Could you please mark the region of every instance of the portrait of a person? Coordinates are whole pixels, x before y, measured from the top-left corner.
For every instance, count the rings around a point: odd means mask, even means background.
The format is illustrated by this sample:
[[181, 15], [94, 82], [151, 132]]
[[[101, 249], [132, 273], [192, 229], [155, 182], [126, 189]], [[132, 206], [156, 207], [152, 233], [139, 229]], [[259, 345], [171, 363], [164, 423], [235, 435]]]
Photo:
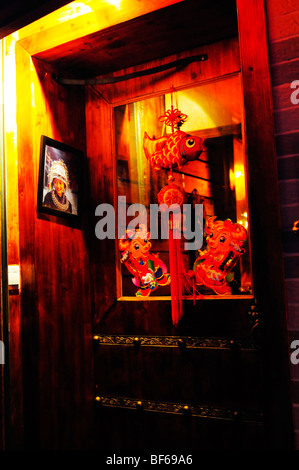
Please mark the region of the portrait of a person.
[[66, 192], [69, 185], [69, 176], [67, 167], [62, 160], [58, 160], [53, 162], [51, 166], [50, 170], [48, 174], [48, 187], [50, 190], [46, 195], [43, 202], [43, 205], [49, 208], [72, 213], [72, 206], [69, 200], [67, 199]]

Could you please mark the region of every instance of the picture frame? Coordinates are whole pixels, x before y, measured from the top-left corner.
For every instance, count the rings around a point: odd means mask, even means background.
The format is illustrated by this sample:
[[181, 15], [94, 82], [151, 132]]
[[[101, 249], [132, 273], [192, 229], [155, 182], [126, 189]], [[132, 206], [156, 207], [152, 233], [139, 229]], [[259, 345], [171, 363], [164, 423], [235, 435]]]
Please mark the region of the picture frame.
[[79, 220], [81, 213], [82, 168], [83, 156], [84, 155], [82, 151], [46, 136], [42, 135], [41, 138], [39, 175], [38, 188], [37, 211], [38, 212], [75, 220]]

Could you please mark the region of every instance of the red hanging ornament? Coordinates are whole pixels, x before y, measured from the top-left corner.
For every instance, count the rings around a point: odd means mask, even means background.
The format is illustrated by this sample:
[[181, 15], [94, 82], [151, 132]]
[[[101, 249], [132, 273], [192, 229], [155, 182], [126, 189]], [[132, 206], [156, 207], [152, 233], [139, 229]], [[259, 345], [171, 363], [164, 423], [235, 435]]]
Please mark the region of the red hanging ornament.
[[169, 257], [171, 281], [170, 285], [171, 289], [172, 319], [174, 325], [177, 325], [182, 316], [183, 308], [182, 300], [183, 294], [182, 269], [184, 270], [183, 262], [181, 252], [181, 208], [187, 199], [186, 194], [182, 188], [174, 183], [174, 179], [171, 174], [168, 178], [169, 182], [158, 194], [158, 201], [162, 211], [163, 211], [163, 205], [168, 208], [172, 207], [179, 217], [174, 217], [175, 214], [170, 213], [169, 224]]
[[159, 119], [160, 122], [165, 122], [165, 124], [172, 127], [172, 130], [175, 126], [179, 127], [186, 121], [188, 116], [185, 114], [181, 113], [181, 111], [177, 109], [173, 109], [173, 105], [172, 105], [170, 110], [167, 110], [164, 115], [160, 116]]
[[144, 133], [143, 146], [145, 154], [147, 159], [155, 170], [166, 169], [172, 169], [176, 167], [180, 169], [189, 161], [194, 161], [205, 151], [204, 140], [197, 136], [193, 136], [180, 130], [180, 128], [187, 119], [187, 115], [182, 113], [181, 111], [173, 108], [173, 86], [171, 89], [171, 109], [167, 110], [163, 115], [159, 117], [159, 122], [165, 122], [166, 126], [171, 126], [172, 132], [171, 136], [163, 136], [157, 139], [151, 139], [146, 132]]
[[197, 136], [193, 136], [180, 130], [181, 125], [187, 120], [187, 115], [173, 107], [173, 86], [171, 89], [171, 108], [158, 118], [160, 122], [164, 122], [167, 126], [171, 126], [172, 132], [170, 136], [163, 136], [157, 139], [151, 139], [145, 131], [143, 145], [146, 158], [150, 163], [154, 170], [170, 170], [170, 174], [168, 178], [169, 182], [158, 194], [158, 201], [161, 207], [163, 204], [168, 208], [175, 205], [180, 213], [180, 220], [170, 212], [169, 227], [169, 258], [170, 262], [172, 318], [172, 322], [176, 326], [182, 317], [183, 311], [183, 289], [185, 285], [188, 289], [193, 281], [193, 293], [195, 293], [195, 289], [193, 273], [185, 270], [181, 249], [181, 207], [187, 201], [186, 194], [182, 188], [174, 183], [174, 179], [171, 172], [175, 168], [181, 169], [189, 161], [193, 161], [199, 158], [202, 152], [205, 151], [204, 140]]
[[172, 205], [176, 204], [180, 206], [180, 207], [187, 201], [187, 197], [185, 191], [179, 186], [173, 183], [174, 179], [170, 174], [169, 178], [169, 182], [170, 181], [167, 186], [164, 187], [158, 194], [158, 199], [159, 205], [164, 204], [165, 204], [169, 207]]

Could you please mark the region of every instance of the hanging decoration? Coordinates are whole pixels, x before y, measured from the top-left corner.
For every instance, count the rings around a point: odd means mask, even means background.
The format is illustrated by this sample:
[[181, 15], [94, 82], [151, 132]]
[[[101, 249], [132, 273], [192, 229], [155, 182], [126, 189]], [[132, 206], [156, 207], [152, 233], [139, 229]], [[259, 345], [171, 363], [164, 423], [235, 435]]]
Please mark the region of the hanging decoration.
[[158, 199], [159, 205], [164, 204], [168, 207], [172, 205], [176, 204], [181, 207], [187, 200], [187, 196], [184, 190], [179, 186], [173, 183], [174, 179], [171, 174], [168, 178], [169, 183], [158, 193]]
[[[143, 146], [145, 155], [154, 170], [169, 170], [168, 183], [157, 195], [159, 204], [165, 204], [167, 208], [176, 204], [181, 213], [181, 207], [187, 201], [186, 194], [180, 186], [174, 183], [175, 179], [172, 172], [176, 168], [180, 170], [190, 161], [197, 160], [205, 149], [204, 142], [202, 138], [188, 134], [179, 129], [187, 119], [187, 115], [182, 113], [181, 111], [173, 106], [173, 87], [171, 87], [171, 108], [166, 111], [163, 115], [159, 117], [159, 121], [171, 127], [171, 134], [155, 139], [151, 139], [146, 132], [144, 133]], [[176, 326], [181, 318], [183, 313], [183, 305], [182, 303], [184, 286], [190, 289], [191, 282], [194, 283], [193, 272], [189, 273], [185, 269], [181, 249], [181, 220], [177, 227], [174, 223], [173, 213], [171, 213], [169, 223], [169, 256], [171, 283], [172, 322]]]
[[129, 272], [134, 276], [132, 282], [139, 288], [135, 295], [138, 297], [143, 298], [147, 297], [160, 286], [165, 286], [170, 284], [170, 276], [164, 263], [159, 257], [159, 255], [150, 253], [151, 244], [150, 241], [150, 233], [145, 225], [140, 224], [139, 228], [135, 230], [127, 230], [126, 235], [127, 235], [126, 239], [123, 238], [119, 240], [119, 248], [122, 254], [121, 262], [125, 265]]
[[[171, 292], [172, 314], [172, 320], [174, 325], [176, 325], [181, 317], [183, 308], [182, 304], [183, 290], [182, 273], [185, 272], [184, 266], [181, 253], [181, 215], [179, 220], [173, 218], [174, 213], [170, 213], [169, 222], [169, 257], [171, 280]], [[168, 179], [169, 183], [158, 193], [158, 201], [162, 211], [171, 206], [177, 205], [178, 211], [181, 214], [181, 207], [186, 201], [186, 194], [182, 188], [174, 183], [174, 179], [172, 175], [169, 175]]]
[[167, 169], [171, 170], [177, 167], [180, 169], [189, 161], [193, 161], [199, 158], [202, 152], [205, 151], [204, 140], [197, 136], [193, 136], [180, 130], [180, 128], [187, 119], [189, 117], [173, 106], [173, 87], [171, 87], [171, 108], [167, 110], [163, 115], [159, 117], [159, 121], [165, 123], [165, 125], [171, 127], [171, 136], [163, 136], [157, 139], [151, 139], [146, 132], [144, 133], [143, 146], [146, 158], [150, 163], [154, 170]]
[[228, 283], [233, 280], [234, 276], [232, 270], [235, 266], [245, 251], [243, 245], [247, 238], [247, 230], [240, 224], [234, 223], [229, 219], [222, 221], [213, 216], [208, 219], [206, 225], [206, 237], [207, 249], [202, 252], [195, 262], [193, 268], [195, 275], [195, 281], [197, 285], [204, 285], [212, 290], [217, 294], [224, 295], [231, 294], [231, 289]]

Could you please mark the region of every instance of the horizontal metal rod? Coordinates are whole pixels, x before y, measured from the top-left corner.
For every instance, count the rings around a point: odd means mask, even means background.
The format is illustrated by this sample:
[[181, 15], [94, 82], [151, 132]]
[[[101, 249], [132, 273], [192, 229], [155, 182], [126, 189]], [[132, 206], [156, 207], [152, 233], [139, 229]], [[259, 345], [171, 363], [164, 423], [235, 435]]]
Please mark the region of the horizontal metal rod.
[[238, 340], [234, 340], [227, 338], [210, 338], [194, 337], [164, 336], [150, 336], [116, 335], [99, 335], [95, 334], [93, 338], [96, 343], [100, 345], [113, 346], [135, 346], [167, 347], [180, 347], [210, 349], [239, 349], [256, 351], [256, 346], [251, 341], [242, 339]]
[[52, 77], [55, 81], [61, 84], [68, 85], [85, 85], [104, 84], [108, 84], [115, 83], [139, 77], [157, 73], [162, 72], [171, 68], [180, 68], [185, 66], [193, 62], [206, 61], [208, 58], [207, 54], [202, 54], [179, 59], [162, 65], [147, 69], [115, 77], [103, 78], [80, 79], [64, 78], [54, 74], [53, 73]]
[[192, 404], [192, 405], [180, 403], [159, 402], [148, 400], [143, 400], [125, 397], [107, 396], [95, 395], [95, 401], [100, 405], [106, 407], [110, 407], [144, 411], [145, 412], [154, 412], [181, 415], [187, 414], [194, 417], [216, 419], [234, 421], [259, 423], [263, 423], [264, 418], [262, 412], [250, 410], [248, 411], [233, 410], [229, 409], [197, 405]]

